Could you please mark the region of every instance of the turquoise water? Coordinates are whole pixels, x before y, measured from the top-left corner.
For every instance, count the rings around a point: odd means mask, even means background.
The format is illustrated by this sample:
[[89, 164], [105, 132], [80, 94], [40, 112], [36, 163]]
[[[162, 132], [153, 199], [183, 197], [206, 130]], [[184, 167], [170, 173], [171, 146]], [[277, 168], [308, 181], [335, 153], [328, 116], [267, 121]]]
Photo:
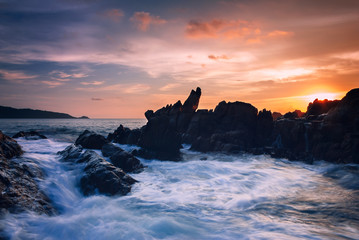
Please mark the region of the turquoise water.
[[[52, 217], [31, 213], [7, 214], [0, 221], [0, 226], [10, 238], [15, 239], [359, 239], [359, 165], [339, 165], [316, 161], [313, 165], [273, 158], [263, 155], [255, 156], [247, 154], [228, 155], [217, 153], [204, 154], [188, 150], [189, 146], [184, 146], [182, 153], [183, 161], [175, 162], [139, 159], [148, 167], [142, 173], [130, 175], [138, 180], [129, 195], [109, 197], [100, 195], [88, 197], [83, 196], [78, 187], [78, 181], [82, 174], [81, 170], [60, 161], [56, 152], [64, 149], [85, 129], [94, 130], [104, 135], [115, 130], [120, 123], [131, 128], [143, 126], [145, 120], [26, 120], [0, 120], [0, 129], [11, 135], [20, 130], [38, 130], [50, 138], [43, 140], [31, 140], [19, 139], [18, 141], [25, 151], [23, 158], [31, 159], [42, 167], [46, 174], [46, 178], [39, 181], [40, 187], [52, 199], [60, 214]], [[121, 145], [124, 149], [131, 150], [133, 146]]]

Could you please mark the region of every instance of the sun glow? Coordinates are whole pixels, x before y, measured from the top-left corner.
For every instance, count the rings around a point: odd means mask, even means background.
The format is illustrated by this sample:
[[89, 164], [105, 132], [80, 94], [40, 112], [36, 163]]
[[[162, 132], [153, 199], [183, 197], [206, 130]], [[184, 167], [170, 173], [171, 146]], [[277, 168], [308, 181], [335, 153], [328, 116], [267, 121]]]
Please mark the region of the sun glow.
[[315, 99], [322, 100], [326, 100], [324, 99], [331, 100], [339, 99], [339, 95], [336, 93], [316, 93], [314, 94], [303, 96], [304, 99], [309, 102], [313, 102]]

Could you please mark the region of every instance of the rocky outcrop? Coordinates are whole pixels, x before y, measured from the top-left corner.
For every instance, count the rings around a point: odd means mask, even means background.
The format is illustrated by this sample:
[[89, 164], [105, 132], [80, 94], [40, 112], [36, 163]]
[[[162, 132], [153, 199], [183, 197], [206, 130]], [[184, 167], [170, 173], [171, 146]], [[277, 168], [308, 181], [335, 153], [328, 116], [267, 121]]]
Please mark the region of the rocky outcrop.
[[[336, 107], [332, 107], [327, 114], [323, 114], [321, 110], [316, 112], [320, 116], [314, 117], [310, 117], [299, 119], [284, 119], [275, 122], [273, 138], [273, 148], [274, 146], [273, 156], [278, 157], [284, 157], [295, 160], [309, 161], [310, 162], [315, 159], [320, 160], [324, 160], [337, 163], [359, 163], [359, 89], [352, 89], [340, 102], [333, 101]], [[308, 109], [313, 108], [308, 106]], [[307, 116], [314, 116], [312, 114]]]
[[17, 133], [12, 137], [14, 138], [18, 138], [22, 137], [26, 139], [27, 140], [34, 140], [43, 139], [47, 139], [47, 137], [35, 131], [23, 132], [25, 131], [21, 131]]
[[20, 146], [15, 140], [4, 134], [0, 131], [0, 155], [4, 157], [4, 158], [8, 158], [8, 159], [13, 157], [20, 156], [23, 152]]
[[104, 144], [106, 144], [108, 141], [104, 136], [97, 134], [94, 132], [87, 130], [85, 130], [77, 139], [75, 143], [76, 145], [80, 145], [85, 148], [92, 149], [98, 149], [100, 150]]
[[41, 179], [43, 176], [41, 169], [34, 163], [28, 161], [26, 162], [20, 159], [12, 159], [10, 158], [19, 156], [23, 153], [20, 146], [15, 140], [5, 135], [0, 130], [0, 209], [4, 209], [8, 211], [16, 213], [24, 211], [33, 211], [38, 213], [51, 215], [56, 213], [56, 211], [52, 205], [50, 200], [39, 188], [35, 179]]
[[119, 168], [110, 163], [93, 151], [87, 150], [82, 154], [82, 148], [74, 145], [70, 145], [64, 150], [58, 153], [63, 157], [62, 160], [76, 164], [84, 164], [84, 175], [81, 177], [79, 185], [84, 195], [92, 195], [97, 193], [111, 195], [125, 195], [131, 191], [131, 185], [138, 182]]
[[124, 144], [137, 145], [141, 134], [141, 130], [139, 129], [134, 129], [132, 130], [123, 126], [124, 125], [120, 125], [113, 133], [108, 134], [107, 140], [111, 142], [111, 141], [115, 143]]
[[196, 91], [192, 90], [189, 96], [183, 105], [180, 100], [173, 105], [168, 105], [154, 112], [152, 110], [148, 110], [145, 114], [148, 121], [146, 125], [141, 130], [141, 134], [138, 143], [142, 148], [141, 150], [136, 152], [141, 156], [147, 158], [156, 158], [166, 160], [179, 160], [179, 150], [181, 147], [182, 138], [181, 133], [185, 132], [188, 127], [189, 123], [198, 107], [199, 101], [201, 94], [201, 89], [197, 87]]
[[108, 143], [103, 146], [102, 151], [103, 156], [108, 157], [110, 157], [111, 163], [115, 166], [122, 169], [124, 172], [129, 173], [137, 173], [142, 171], [144, 167], [140, 161], [139, 159], [138, 159], [132, 154], [124, 150], [119, 147], [114, 145], [115, 144]]
[[317, 116], [323, 114], [328, 113], [331, 109], [336, 107], [340, 101], [338, 100], [333, 100], [333, 101], [325, 99], [326, 100], [321, 100], [315, 99], [311, 104], [310, 102], [307, 108], [306, 117], [313, 116]]

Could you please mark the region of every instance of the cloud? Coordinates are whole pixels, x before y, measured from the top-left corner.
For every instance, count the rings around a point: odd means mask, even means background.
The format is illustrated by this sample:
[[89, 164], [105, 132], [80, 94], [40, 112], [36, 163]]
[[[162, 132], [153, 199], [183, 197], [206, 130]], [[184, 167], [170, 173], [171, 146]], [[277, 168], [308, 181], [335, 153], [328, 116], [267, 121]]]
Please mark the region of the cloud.
[[132, 21], [136, 23], [138, 29], [142, 31], [147, 31], [150, 25], [158, 25], [163, 24], [167, 22], [165, 19], [162, 19], [158, 16], [151, 16], [150, 13], [146, 12], [135, 12], [133, 16], [129, 19]]
[[208, 21], [201, 21], [193, 20], [189, 21], [186, 27], [185, 33], [187, 38], [196, 39], [216, 38], [220, 38], [228, 40], [242, 38], [246, 38], [248, 43], [257, 43], [261, 42], [265, 38], [271, 38], [292, 36], [294, 32], [290, 32], [279, 30], [263, 31], [257, 23], [252, 22], [240, 19], [232, 20], [215, 19]]
[[172, 90], [180, 86], [180, 84], [176, 83], [170, 83], [172, 84], [168, 84], [158, 89], [161, 91], [165, 91]]
[[90, 82], [81, 82], [82, 85], [91, 85], [96, 86], [101, 85], [105, 82], [103, 81], [94, 81]]
[[83, 78], [88, 76], [87, 74], [83, 73], [71, 73], [73, 74], [66, 73], [62, 71], [58, 71], [56, 70], [49, 73], [49, 74], [56, 78], [60, 81], [64, 81], [65, 79], [68, 80], [67, 78]]
[[230, 58], [229, 57], [225, 55], [217, 56], [210, 54], [212, 55], [208, 55], [208, 58], [216, 61], [218, 60], [222, 60], [220, 59], [225, 60], [229, 60]]
[[132, 94], [145, 92], [146, 91], [150, 89], [151, 87], [149, 85], [145, 84], [133, 84], [135, 85], [130, 85], [126, 87], [124, 87], [123, 91], [126, 93]]
[[0, 70], [0, 73], [4, 79], [9, 80], [17, 80], [32, 79], [38, 77], [37, 75], [28, 75], [24, 73], [21, 71], [14, 71], [4, 70]]
[[105, 99], [100, 98], [96, 98], [94, 97], [90, 99], [93, 101], [103, 101]]
[[191, 38], [195, 38], [199, 39], [204, 38], [213, 38], [218, 37], [218, 33], [226, 24], [227, 23], [222, 20], [216, 19], [214, 19], [208, 22], [204, 22], [193, 20], [192, 20], [187, 24], [186, 29], [186, 33], [187, 37]]
[[106, 12], [105, 10], [104, 15], [109, 18], [113, 21], [115, 22], [119, 22], [124, 15], [124, 12], [120, 9], [112, 9], [107, 11]]
[[49, 87], [54, 88], [52, 87], [60, 86], [64, 84], [63, 82], [53, 81], [43, 81], [41, 82], [47, 85], [49, 85]]

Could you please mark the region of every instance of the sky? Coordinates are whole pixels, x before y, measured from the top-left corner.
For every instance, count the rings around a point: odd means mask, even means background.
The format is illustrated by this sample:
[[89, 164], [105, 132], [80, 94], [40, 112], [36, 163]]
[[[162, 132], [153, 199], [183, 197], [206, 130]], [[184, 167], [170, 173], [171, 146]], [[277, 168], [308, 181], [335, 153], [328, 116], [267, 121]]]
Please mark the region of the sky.
[[341, 99], [350, 89], [359, 87], [359, 1], [355, 0], [201, 0], [140, 0], [16, 0], [0, 0], [0, 105], [21, 108], [29, 108], [62, 112], [77, 116], [85, 115], [94, 118], [143, 118], [147, 109], [156, 109], [179, 100], [184, 102], [191, 90], [199, 86], [203, 90], [199, 109], [213, 109], [221, 100], [249, 102], [260, 110], [264, 108], [283, 113], [297, 109], [305, 111], [308, 103], [316, 98]]

